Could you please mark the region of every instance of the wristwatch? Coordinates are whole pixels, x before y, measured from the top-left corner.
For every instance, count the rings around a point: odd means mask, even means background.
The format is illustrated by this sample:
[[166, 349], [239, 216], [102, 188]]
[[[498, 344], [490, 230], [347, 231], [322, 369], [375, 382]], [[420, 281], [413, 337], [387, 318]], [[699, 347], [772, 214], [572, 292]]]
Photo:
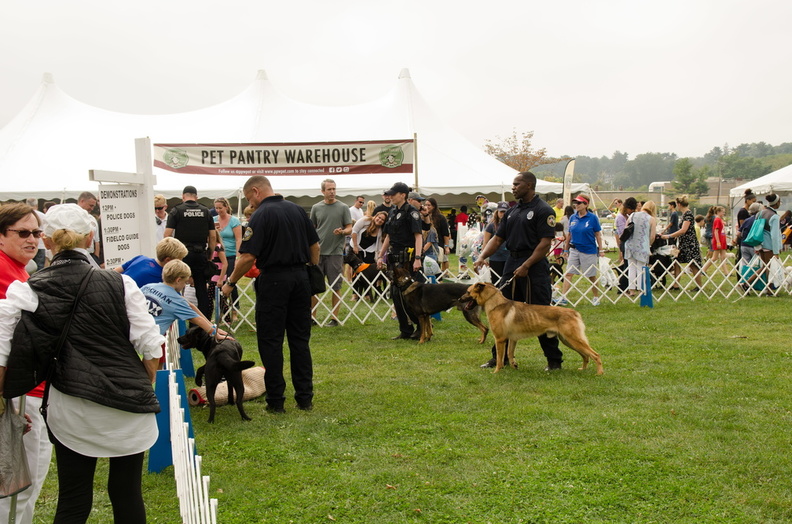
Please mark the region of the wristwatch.
[[237, 285], [237, 283], [236, 282], [232, 282], [229, 280], [227, 280], [226, 283], [228, 285], [231, 287], [236, 287]]

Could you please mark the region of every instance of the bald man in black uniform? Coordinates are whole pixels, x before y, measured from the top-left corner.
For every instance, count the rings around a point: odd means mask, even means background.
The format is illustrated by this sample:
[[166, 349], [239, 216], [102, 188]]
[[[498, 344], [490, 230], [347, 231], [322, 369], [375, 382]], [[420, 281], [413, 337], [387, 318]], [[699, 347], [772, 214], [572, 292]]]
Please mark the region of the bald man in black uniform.
[[246, 199], [256, 208], [245, 232], [234, 271], [222, 289], [223, 295], [228, 296], [239, 280], [255, 263], [261, 274], [256, 280], [256, 327], [259, 352], [266, 371], [265, 376], [267, 411], [273, 413], [284, 413], [285, 389], [283, 348], [284, 330], [288, 340], [292, 380], [298, 409], [309, 410], [313, 408], [313, 379], [312, 359], [309, 344], [311, 332], [311, 294], [306, 265], [318, 263], [320, 252], [318, 235], [308, 216], [302, 208], [274, 193], [268, 179], [263, 176], [253, 176], [244, 184], [243, 191]]

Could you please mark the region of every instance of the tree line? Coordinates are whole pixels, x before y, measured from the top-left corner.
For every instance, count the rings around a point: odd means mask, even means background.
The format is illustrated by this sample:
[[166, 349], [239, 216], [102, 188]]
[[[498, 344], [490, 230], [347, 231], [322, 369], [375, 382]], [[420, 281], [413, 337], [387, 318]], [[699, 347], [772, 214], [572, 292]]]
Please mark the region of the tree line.
[[792, 164], [792, 141], [773, 146], [764, 142], [741, 144], [735, 147], [727, 145], [714, 147], [702, 156], [680, 158], [673, 152], [658, 153], [652, 152], [639, 154], [632, 158], [626, 152], [616, 151], [609, 157], [570, 156], [552, 157], [543, 149], [535, 149], [532, 144], [533, 132], [519, 132], [515, 130], [510, 137], [485, 141], [485, 151], [510, 166], [520, 171], [530, 169], [541, 178], [552, 181], [561, 181], [568, 160], [575, 159], [575, 171], [574, 182], [585, 182], [600, 190], [645, 191], [652, 182], [673, 181], [676, 191], [699, 196], [707, 192], [706, 178], [721, 176], [724, 180], [739, 179], [749, 181], [786, 166]]

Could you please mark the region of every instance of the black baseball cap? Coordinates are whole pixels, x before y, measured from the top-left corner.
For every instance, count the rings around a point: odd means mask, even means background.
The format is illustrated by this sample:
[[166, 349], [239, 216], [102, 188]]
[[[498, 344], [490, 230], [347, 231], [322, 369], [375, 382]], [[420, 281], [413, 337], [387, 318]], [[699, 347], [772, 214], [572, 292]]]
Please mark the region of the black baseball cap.
[[402, 182], [397, 182], [388, 190], [383, 193], [385, 195], [391, 196], [396, 193], [400, 193], [409, 194], [412, 189], [406, 184]]
[[182, 193], [185, 194], [192, 194], [197, 195], [197, 190], [194, 186], [188, 185], [189, 186], [185, 186]]

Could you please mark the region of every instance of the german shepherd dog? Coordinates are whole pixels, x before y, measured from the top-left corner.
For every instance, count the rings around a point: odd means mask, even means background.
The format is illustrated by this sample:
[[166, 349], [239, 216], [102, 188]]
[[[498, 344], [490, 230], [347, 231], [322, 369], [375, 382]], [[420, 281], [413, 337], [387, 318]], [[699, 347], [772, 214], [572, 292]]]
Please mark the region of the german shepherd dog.
[[424, 343], [431, 339], [433, 332], [430, 316], [456, 306], [463, 314], [467, 321], [478, 328], [481, 332], [479, 343], [484, 343], [489, 330], [482, 322], [480, 318], [480, 310], [474, 303], [472, 308], [465, 308], [467, 304], [460, 302], [460, 298], [467, 290], [467, 285], [454, 283], [427, 284], [413, 280], [408, 270], [401, 268], [395, 268], [393, 276], [393, 282], [401, 291], [405, 304], [419, 319], [420, 338], [418, 343]]
[[583, 359], [581, 370], [585, 370], [590, 359], [596, 363], [598, 375], [603, 373], [603, 368], [599, 354], [592, 349], [585, 334], [585, 326], [579, 313], [572, 309], [551, 306], [531, 305], [507, 299], [494, 285], [486, 283], [475, 283], [468, 288], [461, 301], [468, 301], [471, 307], [477, 305], [484, 308], [496, 341], [496, 373], [503, 367], [504, 355], [508, 346], [508, 359], [513, 368], [518, 367], [514, 357], [515, 348], [518, 340], [542, 335], [557, 336], [562, 343], [579, 353]]
[[359, 297], [366, 296], [372, 301], [377, 300], [372, 291], [375, 291], [381, 294], [385, 287], [386, 280], [384, 274], [377, 268], [376, 264], [371, 264], [363, 262], [351, 249], [344, 257], [344, 263], [350, 265], [354, 274], [352, 282], [353, 289]]
[[207, 400], [210, 407], [209, 423], [213, 423], [216, 409], [215, 394], [218, 385], [225, 376], [228, 384], [228, 404], [234, 404], [234, 396], [236, 392], [236, 404], [242, 419], [248, 421], [252, 419], [245, 413], [243, 406], [244, 386], [242, 375], [242, 371], [255, 365], [254, 361], [241, 361], [243, 351], [241, 345], [236, 340], [228, 339], [218, 342], [200, 327], [194, 326], [178, 339], [179, 344], [186, 349], [197, 349], [205, 356], [206, 364], [197, 369], [195, 381], [198, 386], [202, 386], [204, 374], [206, 378], [206, 390]]

